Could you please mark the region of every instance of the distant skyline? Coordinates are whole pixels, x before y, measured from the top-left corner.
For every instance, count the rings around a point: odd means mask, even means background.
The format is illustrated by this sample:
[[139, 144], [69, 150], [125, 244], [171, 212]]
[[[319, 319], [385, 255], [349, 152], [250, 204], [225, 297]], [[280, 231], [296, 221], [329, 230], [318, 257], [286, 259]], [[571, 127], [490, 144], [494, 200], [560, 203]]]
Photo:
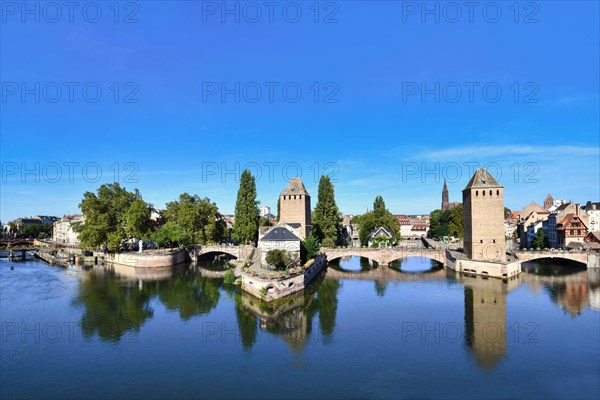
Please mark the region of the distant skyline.
[[[508, 9], [512, 3], [497, 2], [503, 15], [496, 23], [476, 12], [471, 23], [465, 10], [457, 24], [442, 10], [439, 19], [405, 7], [409, 2], [351, 2], [321, 2], [318, 16], [308, 3], [298, 3], [302, 17], [295, 23], [291, 14], [275, 13], [270, 23], [265, 10], [256, 24], [243, 3], [229, 2], [233, 10], [239, 4], [240, 18], [206, 7], [209, 2], [123, 2], [118, 16], [103, 2], [102, 18], [94, 24], [76, 12], [71, 23], [65, 11], [56, 24], [43, 14], [40, 21], [4, 10], [0, 27], [0, 157], [2, 165], [0, 215], [2, 222], [34, 214], [59, 215], [76, 213], [83, 194], [115, 179], [129, 190], [139, 188], [145, 200], [160, 208], [183, 192], [211, 198], [224, 214], [233, 214], [239, 181], [235, 177], [246, 164], [262, 174], [257, 180], [258, 200], [276, 210], [277, 197], [286, 185], [286, 177], [301, 176], [316, 205], [319, 174], [333, 174], [337, 204], [344, 214], [362, 214], [380, 194], [393, 214], [424, 214], [440, 207], [443, 180], [446, 176], [451, 201], [462, 201], [462, 192], [475, 168], [487, 165], [505, 188], [505, 204], [518, 210], [533, 200], [541, 204], [549, 192], [555, 198], [579, 202], [600, 201], [600, 35], [598, 2], [535, 2], [538, 11]], [[124, 9], [130, 3], [138, 8]]]

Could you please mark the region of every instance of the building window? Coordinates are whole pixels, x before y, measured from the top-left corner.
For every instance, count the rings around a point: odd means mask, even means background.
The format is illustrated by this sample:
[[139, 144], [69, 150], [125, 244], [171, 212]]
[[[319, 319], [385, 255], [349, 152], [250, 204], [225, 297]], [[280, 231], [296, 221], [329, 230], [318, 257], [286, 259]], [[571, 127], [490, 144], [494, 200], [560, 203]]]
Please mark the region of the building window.
[[485, 196], [485, 191], [486, 190], [482, 191], [483, 196]]
[[476, 191], [476, 198], [478, 195], [478, 191]]
[[497, 190], [497, 194], [499, 197], [500, 193], [499, 195], [499, 190]]
[[483, 243], [483, 240], [480, 240], [480, 243]]
[[489, 193], [490, 196], [492, 196], [492, 190], [490, 190]]
[[493, 243], [496, 243], [495, 239], [493, 239]]
[[570, 231], [570, 235], [574, 235], [574, 231], [572, 228]]

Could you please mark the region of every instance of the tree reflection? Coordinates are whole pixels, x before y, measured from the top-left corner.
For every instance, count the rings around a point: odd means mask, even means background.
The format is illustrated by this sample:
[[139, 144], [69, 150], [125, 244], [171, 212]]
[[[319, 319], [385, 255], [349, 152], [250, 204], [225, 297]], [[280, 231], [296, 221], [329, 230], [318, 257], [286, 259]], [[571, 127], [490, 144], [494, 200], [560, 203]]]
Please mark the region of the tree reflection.
[[235, 308], [242, 345], [245, 351], [252, 348], [256, 341], [258, 332], [257, 325], [257, 316], [250, 311], [249, 309], [243, 306], [242, 297], [242, 291], [235, 294]]
[[207, 278], [201, 276], [189, 270], [184, 273], [167, 281], [161, 282], [157, 282], [155, 285], [161, 303], [170, 311], [179, 311], [180, 317], [184, 320], [188, 320], [193, 317], [206, 314], [218, 305], [220, 280]]
[[375, 285], [375, 289], [377, 294], [379, 297], [383, 297], [385, 294], [385, 290], [386, 292], [388, 282], [385, 280], [379, 279], [375, 279], [374, 281]]
[[[312, 334], [312, 325], [314, 317], [318, 314], [321, 336], [326, 340], [332, 338], [335, 332], [337, 308], [337, 293], [341, 284], [336, 280], [323, 280], [323, 274], [318, 279], [307, 287], [304, 291], [267, 303], [243, 291], [236, 296], [236, 311], [243, 348], [248, 349], [254, 345], [258, 336], [257, 327], [257, 318], [260, 322], [260, 329], [273, 335], [281, 337], [294, 352], [302, 352]], [[316, 341], [319, 337], [313, 337]]]
[[73, 302], [86, 308], [81, 320], [81, 326], [84, 337], [88, 339], [97, 334], [104, 341], [118, 342], [127, 332], [137, 332], [147, 319], [153, 317], [153, 311], [149, 306], [150, 292], [139, 288], [134, 281], [127, 284], [119, 283], [113, 274], [105, 274], [89, 273], [81, 282], [78, 295]]

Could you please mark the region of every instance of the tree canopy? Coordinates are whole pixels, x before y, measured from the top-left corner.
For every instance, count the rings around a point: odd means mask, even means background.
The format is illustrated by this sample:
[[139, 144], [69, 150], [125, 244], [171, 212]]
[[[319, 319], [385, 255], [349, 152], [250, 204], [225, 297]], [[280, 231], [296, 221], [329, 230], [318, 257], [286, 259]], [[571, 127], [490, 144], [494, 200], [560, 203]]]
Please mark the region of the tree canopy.
[[188, 246], [196, 244], [217, 243], [225, 242], [226, 236], [226, 224], [215, 203], [211, 202], [209, 198], [201, 198], [197, 195], [192, 195], [184, 193], [179, 196], [179, 200], [167, 203], [163, 217], [166, 223], [154, 233], [154, 239], [159, 246]]
[[394, 239], [400, 239], [400, 225], [398, 219], [392, 215], [390, 211], [385, 206], [385, 202], [381, 196], [377, 196], [374, 203], [373, 210], [364, 214], [359, 217], [354, 217], [353, 222], [358, 218], [359, 222], [359, 236], [361, 245], [366, 246], [368, 243], [368, 238], [371, 230], [382, 226], [392, 233]]
[[235, 219], [232, 234], [233, 240], [239, 244], [245, 244], [252, 243], [256, 245], [258, 237], [259, 219], [259, 202], [256, 200], [257, 194], [255, 179], [248, 170], [244, 170], [241, 176], [235, 209]]
[[318, 198], [312, 219], [312, 228], [317, 239], [322, 240], [329, 239], [335, 243], [339, 243], [341, 232], [341, 226], [342, 218], [335, 200], [334, 188], [329, 176], [321, 176], [318, 191]]
[[151, 205], [143, 201], [139, 191], [129, 192], [117, 183], [103, 185], [97, 190], [97, 194], [90, 192], [86, 192], [82, 201], [79, 205], [86, 223], [78, 223], [74, 228], [79, 234], [79, 239], [83, 247], [94, 248], [106, 245], [109, 251], [115, 252], [119, 251], [124, 242], [129, 239], [147, 237], [151, 227], [150, 221]]
[[430, 212], [430, 231], [432, 236], [438, 240], [442, 240], [444, 236], [453, 236], [461, 239], [464, 237], [463, 220], [463, 208], [461, 204], [446, 211], [438, 209]]

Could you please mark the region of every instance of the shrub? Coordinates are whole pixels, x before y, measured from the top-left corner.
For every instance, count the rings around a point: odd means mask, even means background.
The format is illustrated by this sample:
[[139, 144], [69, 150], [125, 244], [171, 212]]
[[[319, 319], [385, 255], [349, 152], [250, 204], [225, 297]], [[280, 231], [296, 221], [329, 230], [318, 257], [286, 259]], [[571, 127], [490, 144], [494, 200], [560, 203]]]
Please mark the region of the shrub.
[[227, 271], [224, 276], [224, 283], [228, 284], [232, 284], [235, 282], [236, 278], [233, 269], [231, 269]]
[[333, 248], [335, 247], [335, 243], [333, 239], [329, 238], [325, 238], [322, 242], [322, 246], [325, 247], [329, 248]]

